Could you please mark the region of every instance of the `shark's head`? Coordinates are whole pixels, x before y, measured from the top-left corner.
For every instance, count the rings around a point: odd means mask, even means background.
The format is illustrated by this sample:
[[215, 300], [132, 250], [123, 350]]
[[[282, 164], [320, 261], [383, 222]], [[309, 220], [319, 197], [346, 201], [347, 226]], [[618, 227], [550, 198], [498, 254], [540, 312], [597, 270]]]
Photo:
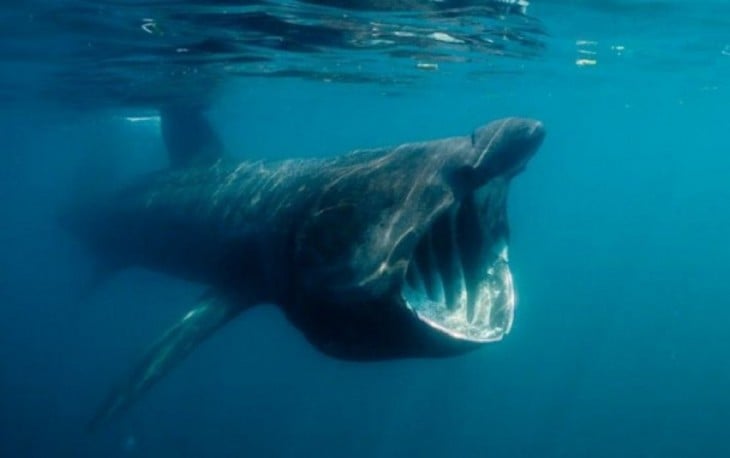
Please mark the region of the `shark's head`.
[[513, 118], [494, 122], [475, 131], [471, 138], [472, 152], [464, 156], [465, 164], [452, 169], [446, 166], [443, 170], [445, 182], [450, 182], [454, 199], [424, 222], [417, 242], [412, 250], [400, 292], [404, 305], [414, 312], [425, 323], [455, 338], [478, 342], [499, 341], [512, 327], [515, 304], [515, 293], [508, 261], [508, 223], [506, 209], [509, 180], [524, 168], [543, 140], [545, 133], [541, 123], [531, 120]]
[[330, 309], [350, 318], [364, 317], [369, 326], [387, 326], [386, 318], [396, 310], [405, 310], [422, 325], [449, 339], [478, 343], [500, 340], [511, 329], [515, 304], [515, 293], [508, 261], [508, 230], [506, 202], [510, 180], [522, 170], [543, 141], [545, 132], [541, 123], [531, 119], [509, 118], [493, 122], [474, 131], [471, 136], [403, 145], [395, 148], [357, 152], [333, 162], [323, 173], [329, 177], [310, 217], [302, 227], [297, 240], [308, 272], [301, 284], [307, 296], [331, 305]]

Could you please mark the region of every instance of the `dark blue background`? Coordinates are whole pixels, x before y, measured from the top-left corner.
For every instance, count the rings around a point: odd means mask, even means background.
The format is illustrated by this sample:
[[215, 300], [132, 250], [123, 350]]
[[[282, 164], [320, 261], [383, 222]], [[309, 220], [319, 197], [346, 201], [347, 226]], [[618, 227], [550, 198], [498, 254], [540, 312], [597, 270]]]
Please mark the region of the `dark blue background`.
[[515, 180], [510, 199], [511, 257], [519, 298], [515, 327], [507, 339], [466, 356], [445, 360], [415, 360], [360, 364], [331, 360], [315, 352], [274, 307], [254, 309], [229, 325], [197, 351], [117, 423], [92, 436], [83, 429], [100, 399], [137, 353], [190, 308], [202, 287], [140, 270], [121, 273], [80, 301], [78, 297], [93, 267], [83, 248], [57, 227], [56, 215], [91, 171], [111, 183], [166, 164], [155, 123], [129, 123], [122, 116], [144, 114], [127, 110], [77, 114], [31, 104], [1, 111], [2, 155], [0, 182], [0, 456], [199, 457], [203, 456], [502, 457], [730, 456], [726, 433], [730, 420], [730, 345], [728, 297], [730, 166], [728, 63], [719, 54], [706, 66], [672, 71], [618, 63], [582, 69], [574, 66], [574, 34], [556, 40], [547, 62], [527, 63], [527, 72], [467, 82], [457, 74], [437, 76], [398, 94], [367, 86], [306, 83], [292, 80], [242, 80], [228, 85], [209, 113], [231, 151], [243, 159], [337, 154], [351, 149], [463, 134], [494, 118], [510, 115], [536, 116], [545, 122], [549, 137], [526, 171]]

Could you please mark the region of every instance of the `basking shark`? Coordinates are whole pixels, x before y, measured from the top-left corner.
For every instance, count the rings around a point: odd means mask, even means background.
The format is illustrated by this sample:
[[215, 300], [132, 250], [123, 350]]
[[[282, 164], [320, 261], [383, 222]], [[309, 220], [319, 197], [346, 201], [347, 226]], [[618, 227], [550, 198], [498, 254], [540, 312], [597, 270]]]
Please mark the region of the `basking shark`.
[[414, 357], [441, 357], [462, 353], [501, 339], [511, 330], [516, 297], [508, 261], [508, 227], [506, 205], [509, 185], [542, 143], [545, 133], [540, 121], [518, 118], [497, 119], [465, 136], [352, 152], [338, 157], [237, 163], [225, 157], [221, 143], [202, 114], [194, 110], [167, 109], [160, 114], [171, 167], [145, 176], [114, 194], [74, 206], [65, 221], [111, 271], [137, 265], [210, 286], [194, 306], [144, 353], [126, 378], [113, 389], [91, 422], [92, 428], [123, 411], [203, 341], [241, 313], [258, 304], [276, 304], [315, 347], [333, 357], [359, 361]]

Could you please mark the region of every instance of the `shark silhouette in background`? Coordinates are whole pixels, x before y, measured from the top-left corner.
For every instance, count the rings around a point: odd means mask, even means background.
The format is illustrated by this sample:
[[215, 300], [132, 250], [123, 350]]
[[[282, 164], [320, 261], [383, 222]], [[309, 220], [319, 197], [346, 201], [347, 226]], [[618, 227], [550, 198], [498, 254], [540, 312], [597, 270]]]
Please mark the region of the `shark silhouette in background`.
[[169, 156], [169, 168], [149, 174], [117, 192], [75, 204], [65, 214], [64, 223], [112, 271], [139, 266], [210, 286], [186, 315], [154, 342], [128, 374], [111, 392], [91, 422], [92, 429], [124, 410], [208, 337], [243, 312], [258, 304], [276, 304], [316, 348], [333, 357], [360, 361], [412, 357], [441, 357], [462, 353], [503, 338], [512, 326], [516, 298], [508, 262], [508, 227], [506, 206], [509, 184], [541, 145], [546, 132], [539, 121], [519, 118], [499, 119], [475, 130], [470, 135], [377, 149], [359, 150], [338, 157], [267, 162], [236, 162], [224, 156], [222, 144], [199, 109], [172, 107], [161, 110], [161, 128]]

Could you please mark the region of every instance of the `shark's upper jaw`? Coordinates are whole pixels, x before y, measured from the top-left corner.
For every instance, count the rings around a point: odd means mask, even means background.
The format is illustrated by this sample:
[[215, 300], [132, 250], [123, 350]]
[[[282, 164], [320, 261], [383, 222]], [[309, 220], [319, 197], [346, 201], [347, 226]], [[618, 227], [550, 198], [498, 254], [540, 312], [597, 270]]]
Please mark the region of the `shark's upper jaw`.
[[511, 330], [516, 302], [514, 285], [508, 262], [508, 229], [506, 211], [506, 198], [510, 179], [521, 171], [542, 142], [545, 134], [541, 123], [531, 120], [513, 118], [491, 124], [474, 135], [473, 142], [478, 158], [472, 170], [479, 181], [474, 189], [464, 194], [425, 229], [411, 256], [400, 291], [400, 299], [421, 321], [453, 338], [473, 342], [489, 342], [501, 340]]

